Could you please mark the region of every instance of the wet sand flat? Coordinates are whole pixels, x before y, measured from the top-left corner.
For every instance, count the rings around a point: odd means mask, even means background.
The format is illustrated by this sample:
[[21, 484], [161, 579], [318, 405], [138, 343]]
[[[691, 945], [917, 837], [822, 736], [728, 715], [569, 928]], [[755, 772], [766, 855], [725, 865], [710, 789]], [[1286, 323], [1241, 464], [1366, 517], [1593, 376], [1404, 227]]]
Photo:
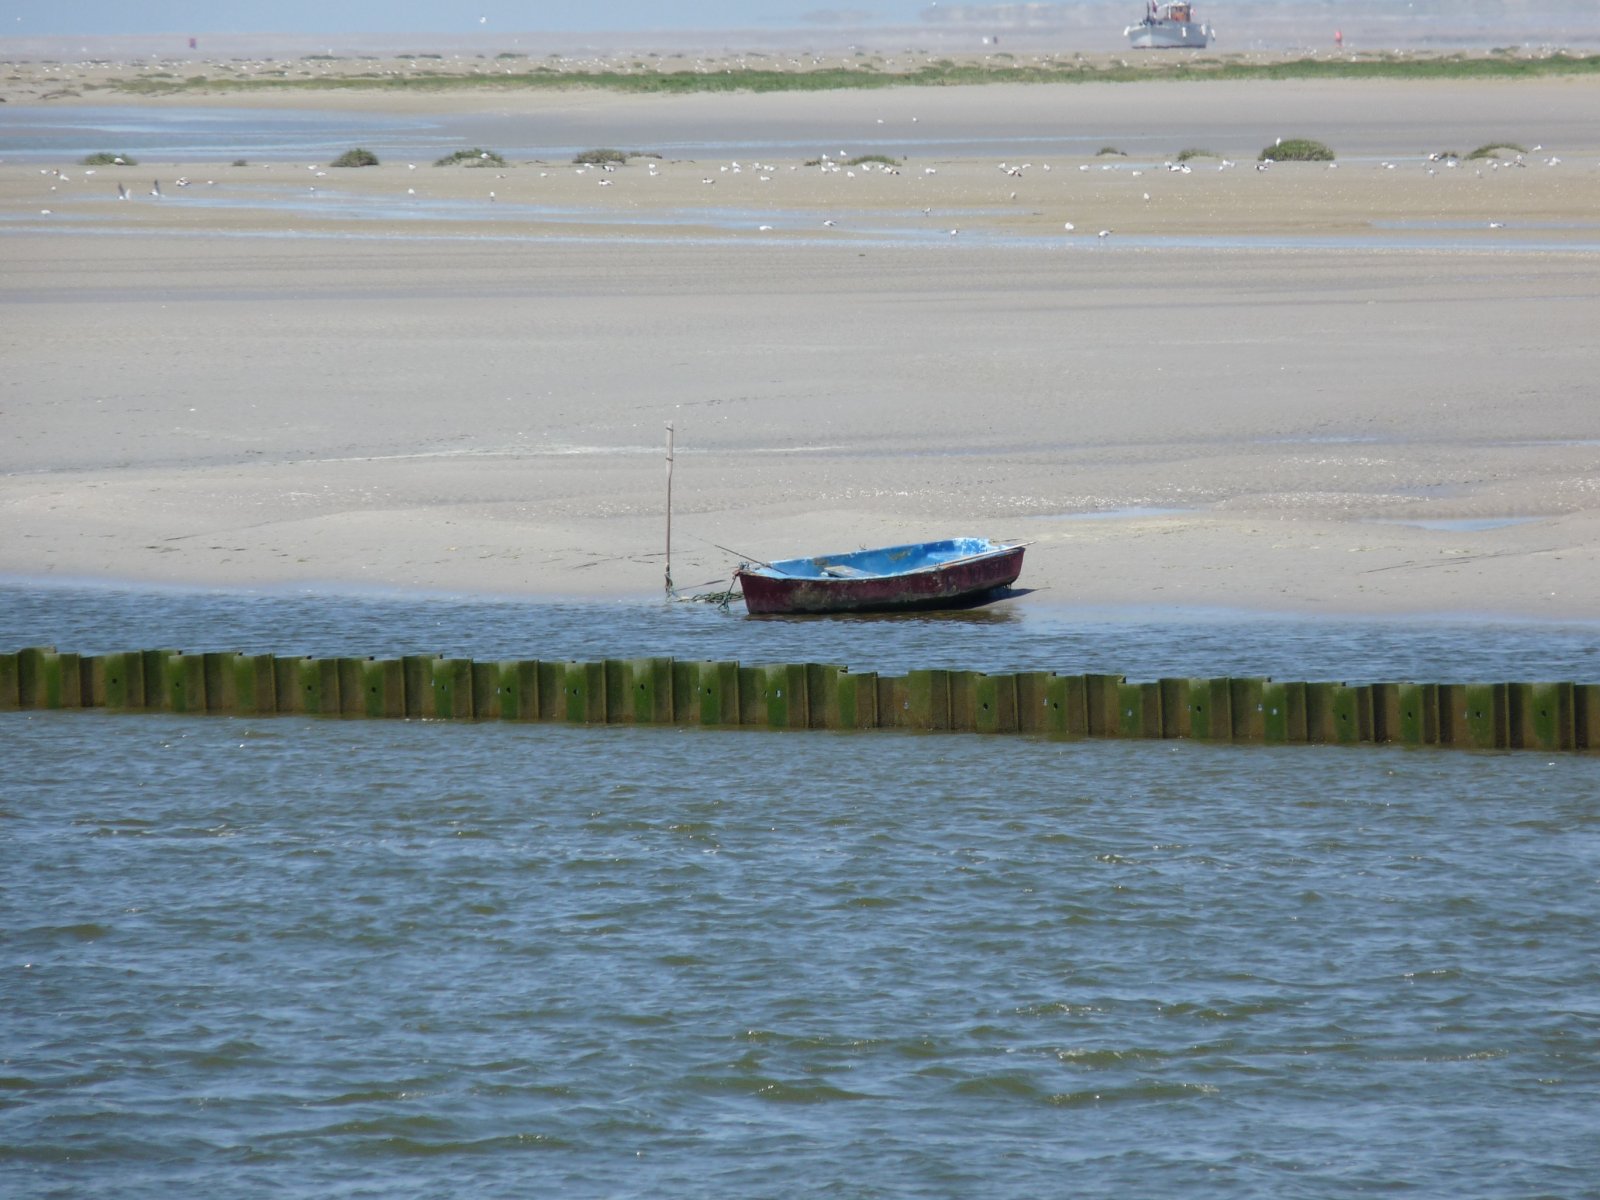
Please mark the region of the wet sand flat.
[[[1330, 144], [1363, 142], [1371, 153], [1256, 171], [1245, 133], [1274, 84], [1211, 94], [1239, 130], [1179, 171], [1161, 155], [908, 155], [896, 168], [807, 166], [801, 154], [636, 158], [611, 173], [548, 160], [488, 169], [143, 163], [135, 170], [0, 163], [5, 447], [0, 463], [0, 573], [250, 586], [352, 584], [559, 596], [648, 597], [661, 589], [664, 422], [677, 425], [674, 576], [685, 587], [725, 580], [739, 554], [765, 558], [968, 533], [1030, 540], [1023, 603], [1225, 605], [1307, 612], [1482, 612], [1599, 617], [1600, 437], [1588, 330], [1600, 287], [1600, 143], [1580, 128], [1596, 89], [1558, 82], [1571, 96], [1544, 129], [1504, 119], [1531, 101], [1511, 84], [1432, 122], [1413, 85], [1371, 85], [1322, 113]], [[691, 98], [755, 140], [780, 100], [802, 121], [817, 96]], [[920, 100], [919, 127], [959, 101], [990, 112], [1003, 145], [1007, 88], [848, 100]], [[1498, 134], [1514, 123], [1529, 153], [1455, 165], [1425, 155]], [[1118, 106], [1155, 113], [1169, 84], [1115, 85]], [[1392, 137], [1366, 118], [1384, 103], [1414, 123]]]

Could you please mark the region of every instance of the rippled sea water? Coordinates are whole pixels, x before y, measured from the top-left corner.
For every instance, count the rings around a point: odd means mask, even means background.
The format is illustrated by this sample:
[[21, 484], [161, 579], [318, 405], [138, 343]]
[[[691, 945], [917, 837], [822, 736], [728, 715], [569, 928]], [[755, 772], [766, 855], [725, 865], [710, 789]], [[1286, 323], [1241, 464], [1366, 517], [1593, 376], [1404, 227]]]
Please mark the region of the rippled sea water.
[[[1257, 1197], [1596, 1195], [1600, 1164], [1600, 759], [1580, 755], [999, 738], [77, 713], [0, 713], [0, 1193], [9, 1196], [920, 1196]], [[1131, 673], [1248, 668], [1316, 678], [1327, 641], [1367, 656], [1336, 676], [1438, 674], [1453, 661], [1500, 676], [1544, 646], [1531, 677], [1585, 661], [1586, 627], [1316, 624], [1193, 616], [1187, 624], [1020, 612], [964, 622], [769, 622], [642, 606], [532, 606], [458, 601], [14, 588], [0, 596], [0, 645], [48, 640], [85, 652], [163, 644], [319, 653], [646, 654], [777, 660], [806, 656], [895, 669], [939, 649], [952, 665], [1090, 670], [1114, 658]]]
[[703, 603], [545, 603], [467, 596], [268, 590], [254, 592], [42, 585], [0, 581], [0, 649], [49, 644], [82, 654], [161, 648], [320, 656], [430, 654], [490, 659], [588, 660], [663, 655], [699, 660], [737, 659], [748, 664], [811, 661], [896, 673], [918, 668], [1120, 673], [1137, 682], [1165, 676], [1266, 675], [1288, 680], [1460, 682], [1546, 681], [1600, 682], [1600, 622], [1547, 622], [1464, 618], [1312, 619], [1201, 610], [1091, 609], [1031, 605], [1010, 601], [963, 612], [887, 616], [748, 618], [737, 604], [729, 614]]

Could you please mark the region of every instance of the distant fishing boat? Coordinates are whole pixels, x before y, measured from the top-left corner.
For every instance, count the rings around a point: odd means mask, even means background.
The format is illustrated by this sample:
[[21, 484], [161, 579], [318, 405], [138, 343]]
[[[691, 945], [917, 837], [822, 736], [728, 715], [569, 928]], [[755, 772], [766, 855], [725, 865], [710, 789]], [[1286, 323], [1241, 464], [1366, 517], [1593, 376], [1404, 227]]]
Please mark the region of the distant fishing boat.
[[742, 563], [736, 572], [750, 614], [809, 614], [969, 608], [993, 599], [1020, 575], [1025, 545], [998, 543], [987, 539], [961, 538], [762, 563]]
[[1139, 23], [1128, 26], [1124, 31], [1134, 49], [1165, 48], [1205, 48], [1214, 36], [1214, 29], [1193, 20], [1192, 5], [1186, 0], [1174, 0], [1164, 3], [1148, 0], [1146, 14]]

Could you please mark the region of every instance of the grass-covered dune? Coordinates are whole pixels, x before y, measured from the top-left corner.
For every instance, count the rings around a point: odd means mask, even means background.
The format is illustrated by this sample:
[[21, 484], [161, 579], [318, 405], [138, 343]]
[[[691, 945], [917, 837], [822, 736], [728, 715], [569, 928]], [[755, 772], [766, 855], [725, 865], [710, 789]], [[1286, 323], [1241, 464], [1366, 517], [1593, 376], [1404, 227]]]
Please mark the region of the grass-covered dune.
[[275, 92], [299, 90], [365, 90], [413, 92], [468, 90], [508, 91], [592, 88], [631, 93], [773, 92], [956, 86], [1002, 83], [1129, 82], [1160, 80], [1224, 80], [1229, 81], [1349, 79], [1420, 80], [1508, 79], [1600, 74], [1600, 56], [1562, 53], [1523, 56], [1497, 52], [1488, 54], [1387, 55], [1260, 60], [1243, 57], [1109, 58], [1023, 63], [1001, 60], [962, 63], [945, 60], [905, 70], [887, 70], [869, 60], [860, 65], [788, 70], [736, 65], [712, 71], [666, 68], [633, 69], [543, 65], [520, 71], [449, 70], [426, 63], [388, 72], [373, 71], [370, 63], [350, 59], [350, 72], [340, 71], [341, 61], [317, 61], [315, 71], [278, 71], [268, 74], [218, 73], [177, 78], [164, 72], [113, 79], [93, 87], [130, 94], [163, 95], [202, 92]]

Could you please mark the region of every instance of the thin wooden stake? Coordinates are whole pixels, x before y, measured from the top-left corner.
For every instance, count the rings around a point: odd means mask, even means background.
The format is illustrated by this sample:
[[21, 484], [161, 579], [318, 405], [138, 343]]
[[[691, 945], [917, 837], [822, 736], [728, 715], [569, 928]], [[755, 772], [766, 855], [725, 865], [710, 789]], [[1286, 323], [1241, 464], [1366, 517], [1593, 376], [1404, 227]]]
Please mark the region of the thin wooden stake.
[[665, 591], [670, 600], [675, 594], [671, 571], [671, 524], [672, 502], [672, 482], [674, 455], [674, 426], [669, 421], [666, 425], [667, 433], [667, 451], [666, 455], [667, 473], [666, 520]]

